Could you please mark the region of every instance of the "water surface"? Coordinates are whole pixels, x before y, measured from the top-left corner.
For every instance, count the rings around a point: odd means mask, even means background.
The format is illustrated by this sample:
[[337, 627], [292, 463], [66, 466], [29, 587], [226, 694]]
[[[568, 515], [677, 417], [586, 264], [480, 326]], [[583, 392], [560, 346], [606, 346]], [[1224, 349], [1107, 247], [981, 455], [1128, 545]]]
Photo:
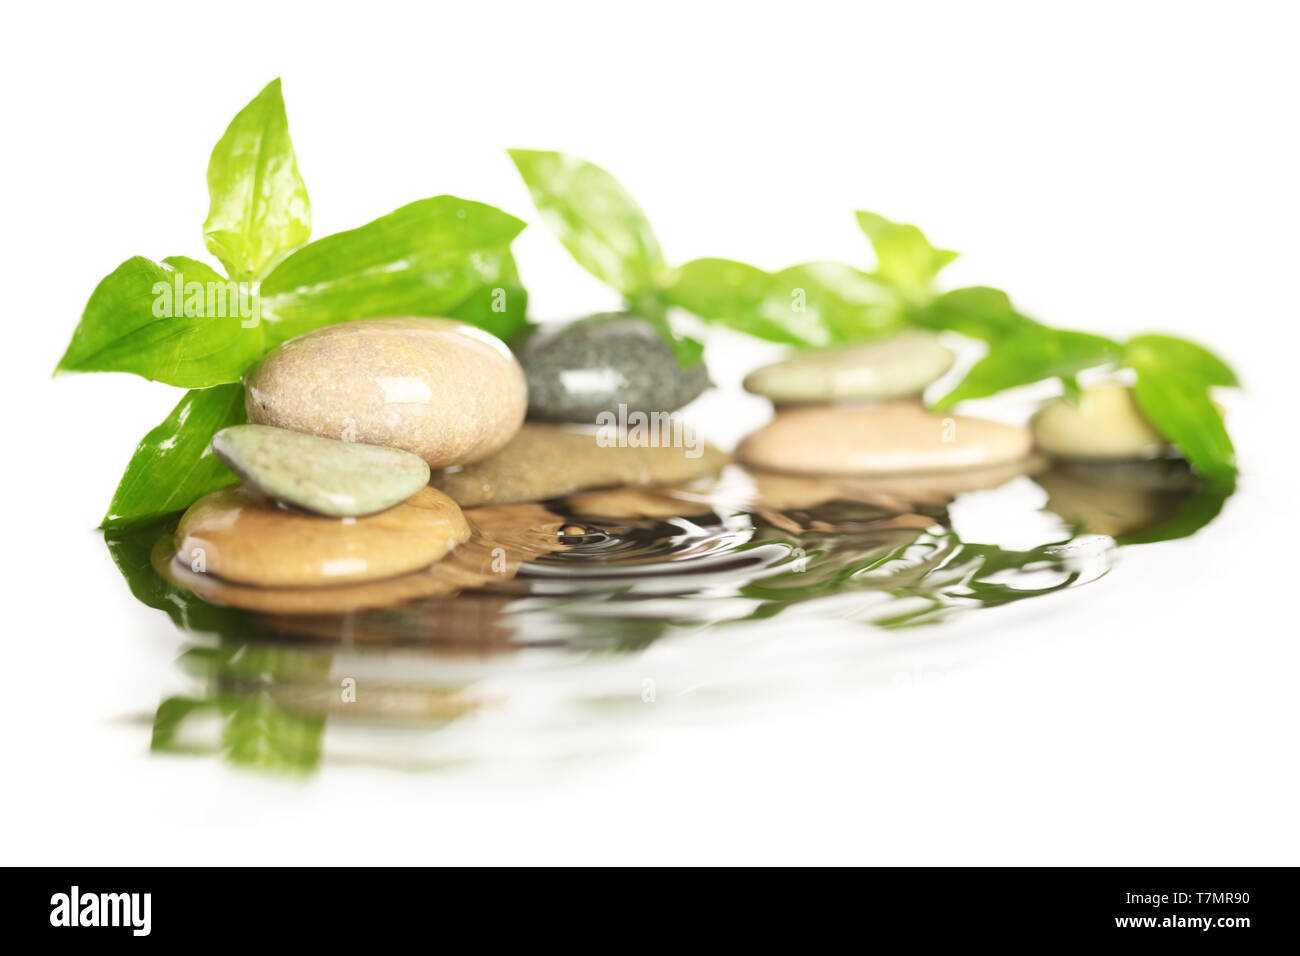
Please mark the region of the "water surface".
[[460, 558], [476, 583], [458, 593], [341, 614], [285, 615], [246, 612], [206, 602], [158, 574], [150, 555], [168, 547], [177, 518], [105, 536], [111, 553], [136, 598], [170, 615], [190, 644], [177, 661], [177, 685], [151, 716], [151, 748], [158, 753], [218, 754], [236, 765], [303, 771], [327, 761], [430, 769], [503, 756], [574, 756], [624, 747], [667, 702], [689, 701], [692, 715], [758, 704], [779, 691], [834, 679], [849, 656], [859, 665], [943, 630], [944, 620], [1091, 584], [1111, 571], [1121, 547], [1189, 536], [1216, 516], [1228, 492], [1197, 483], [1180, 462], [1160, 461], [1062, 467], [953, 485], [922, 478], [885, 483], [756, 475], [732, 465], [721, 479], [679, 489], [593, 492], [534, 506], [529, 529], [470, 542]]

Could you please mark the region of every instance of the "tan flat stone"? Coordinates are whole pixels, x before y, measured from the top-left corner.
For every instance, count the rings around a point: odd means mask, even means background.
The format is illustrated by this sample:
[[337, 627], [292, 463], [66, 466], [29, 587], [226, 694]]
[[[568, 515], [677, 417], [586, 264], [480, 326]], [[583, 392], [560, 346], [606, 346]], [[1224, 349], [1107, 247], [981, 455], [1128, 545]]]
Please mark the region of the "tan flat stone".
[[[462, 590], [511, 580], [523, 561], [567, 547], [560, 538], [561, 519], [541, 506], [532, 504], [467, 510], [463, 517], [473, 532], [469, 539], [441, 560], [413, 572], [379, 580], [324, 586], [265, 587], [224, 580], [211, 573], [195, 573], [183, 552], [176, 554], [167, 540], [161, 540], [153, 555], [154, 568], [168, 581], [197, 595], [207, 601], [263, 614], [293, 616], [332, 615], [397, 606], [418, 599], [455, 596]], [[338, 639], [358, 637], [348, 627], [341, 627], [337, 620], [320, 620], [310, 629], [318, 636]], [[302, 629], [286, 626], [297, 634]]]
[[800, 474], [849, 475], [878, 475], [953, 471], [971, 468], [985, 468], [1026, 458], [1032, 445], [1027, 429], [977, 418], [928, 412], [919, 402], [902, 400], [871, 405], [797, 408], [782, 411], [768, 424], [746, 438], [736, 452], [739, 460], [757, 469]]
[[350, 583], [397, 576], [432, 564], [469, 537], [470, 529], [458, 506], [440, 491], [426, 487], [401, 504], [374, 515], [353, 519], [322, 517], [288, 510], [259, 497], [242, 485], [216, 491], [196, 501], [180, 520], [176, 536], [178, 553], [187, 566], [228, 581], [263, 587], [317, 586]]
[[619, 447], [599, 445], [596, 430], [527, 422], [501, 452], [486, 461], [434, 474], [431, 482], [464, 507], [539, 501], [588, 489], [625, 485], [639, 486], [673, 484], [718, 472], [730, 458], [713, 446], [701, 445], [697, 457], [689, 457], [690, 449], [670, 447]]
[[415, 453], [434, 468], [482, 460], [502, 448], [522, 423], [528, 403], [523, 369], [502, 342], [479, 328], [445, 318], [390, 318], [338, 323], [295, 337], [272, 351], [245, 376], [249, 421], [338, 440], [394, 447]]
[[320, 587], [262, 587], [226, 581], [210, 574], [196, 573], [162, 540], [154, 554], [153, 564], [158, 573], [172, 584], [192, 592], [205, 601], [259, 613], [291, 615], [340, 614], [351, 611], [394, 606], [420, 598], [454, 595], [459, 589], [450, 582], [419, 572], [376, 581]]

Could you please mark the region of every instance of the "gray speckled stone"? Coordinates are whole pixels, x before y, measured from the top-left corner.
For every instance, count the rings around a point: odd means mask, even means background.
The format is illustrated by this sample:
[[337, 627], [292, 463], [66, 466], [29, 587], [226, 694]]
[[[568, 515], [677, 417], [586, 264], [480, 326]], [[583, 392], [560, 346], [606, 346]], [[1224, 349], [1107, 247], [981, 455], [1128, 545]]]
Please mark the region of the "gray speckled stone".
[[425, 461], [415, 454], [394, 448], [332, 440], [278, 428], [253, 424], [224, 428], [213, 437], [212, 446], [215, 455], [250, 486], [267, 497], [319, 514], [337, 517], [363, 516], [383, 511], [407, 500], [429, 482], [430, 470]]
[[548, 421], [593, 423], [601, 411], [617, 412], [619, 404], [626, 404], [629, 412], [674, 411], [697, 397], [709, 383], [703, 362], [690, 369], [680, 368], [671, 350], [650, 322], [634, 314], [608, 313], [583, 318], [556, 329], [541, 328], [533, 333], [520, 351], [519, 358], [527, 377], [530, 419]]

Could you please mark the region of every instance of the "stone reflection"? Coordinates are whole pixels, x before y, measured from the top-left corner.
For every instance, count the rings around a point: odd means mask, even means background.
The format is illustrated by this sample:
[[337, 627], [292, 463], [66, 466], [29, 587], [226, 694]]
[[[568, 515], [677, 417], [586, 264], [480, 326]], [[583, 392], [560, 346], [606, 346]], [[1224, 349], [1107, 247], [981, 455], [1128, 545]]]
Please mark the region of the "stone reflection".
[[[535, 504], [467, 509], [471, 538], [432, 567], [379, 580], [325, 587], [254, 587], [193, 571], [174, 557], [175, 520], [105, 537], [134, 595], [196, 636], [177, 664], [191, 686], [163, 700], [153, 720], [153, 748], [159, 752], [217, 754], [240, 766], [310, 771], [324, 760], [432, 767], [426, 749], [444, 728], [491, 715], [510, 704], [510, 675], [525, 674], [529, 691], [562, 708], [609, 700], [609, 691], [590, 683], [598, 661], [637, 653], [664, 639], [789, 619], [792, 639], [812, 620], [836, 619], [898, 628], [937, 621], [957, 613], [1041, 596], [1096, 579], [1111, 567], [1116, 544], [1157, 541], [1189, 535], [1217, 515], [1228, 492], [1198, 483], [1181, 464], [1167, 461], [1045, 464], [1029, 458], [1005, 466], [946, 475], [869, 478], [798, 476], [731, 466], [719, 477], [674, 486], [609, 488]], [[973, 491], [997, 494], [1032, 518], [1039, 507], [1060, 520], [1025, 522], [1040, 537], [1020, 551], [961, 538], [949, 516], [954, 501]], [[1024, 496], [1027, 473], [1047, 497]], [[548, 684], [555, 667], [567, 676]]]

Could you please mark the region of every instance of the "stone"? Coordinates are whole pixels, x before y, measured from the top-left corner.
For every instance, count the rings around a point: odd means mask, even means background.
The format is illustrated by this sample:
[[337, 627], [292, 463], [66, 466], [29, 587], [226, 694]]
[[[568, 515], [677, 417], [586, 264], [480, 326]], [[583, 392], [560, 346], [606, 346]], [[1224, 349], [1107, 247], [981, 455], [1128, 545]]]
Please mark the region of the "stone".
[[726, 454], [702, 442], [688, 447], [658, 446], [620, 447], [601, 444], [598, 430], [528, 422], [500, 453], [480, 463], [434, 473], [431, 483], [464, 507], [539, 501], [594, 488], [625, 485], [638, 486], [674, 484], [718, 472], [730, 460]]
[[279, 507], [241, 485], [222, 489], [197, 500], [182, 517], [176, 533], [178, 557], [195, 571], [233, 582], [264, 587], [298, 587], [353, 583], [396, 576], [431, 565], [469, 537], [470, 529], [459, 507], [444, 494], [426, 485], [398, 506], [368, 517], [338, 519], [305, 514]]
[[736, 456], [744, 463], [758, 469], [798, 474], [859, 475], [940, 472], [997, 465], [1026, 458], [1032, 449], [1028, 429], [976, 418], [928, 412], [919, 402], [902, 400], [872, 405], [797, 408], [780, 412], [771, 422], [742, 441]]
[[249, 421], [338, 440], [399, 448], [417, 454], [432, 467], [471, 463], [487, 457], [503, 447], [522, 422], [528, 404], [523, 371], [503, 342], [479, 328], [449, 319], [391, 318], [346, 322], [317, 329], [283, 343], [253, 367], [245, 377]]
[[427, 484], [431, 470], [424, 460], [409, 452], [389, 447], [339, 441], [262, 425], [237, 425], [220, 430], [212, 440], [213, 453], [250, 487], [271, 499], [322, 515], [337, 517], [358, 517], [383, 511], [406, 500]]
[[[457, 586], [422, 570], [383, 579], [327, 586], [263, 586], [227, 581], [209, 574], [194, 571], [191, 563], [164, 542], [160, 541], [153, 555], [154, 569], [168, 582], [193, 593], [207, 602], [271, 615], [336, 615], [362, 610], [395, 606], [417, 599], [453, 596], [457, 591]], [[353, 637], [344, 627], [337, 638]]]
[[[374, 609], [395, 607], [419, 599], [456, 597], [462, 590], [501, 584], [515, 576], [521, 563], [567, 547], [560, 533], [562, 520], [538, 504], [474, 508], [463, 513], [472, 533], [471, 538], [436, 563], [393, 577], [326, 586], [262, 586], [228, 581], [209, 573], [195, 572], [192, 560], [184, 551], [177, 553], [168, 539], [161, 539], [151, 556], [154, 567], [169, 582], [192, 592], [209, 602], [277, 616], [276, 627], [331, 640], [393, 640], [392, 630], [371, 631], [353, 619], [340, 620], [336, 615]], [[437, 608], [435, 620], [422, 620], [411, 632], [399, 635], [406, 640], [427, 640], [453, 622], [458, 609], [477, 606], [465, 596]], [[304, 621], [306, 629], [294, 629], [283, 615]], [[479, 626], [468, 628], [475, 635], [481, 634], [481, 622], [471, 622]]]
[[1052, 401], [1035, 416], [1031, 426], [1037, 447], [1047, 454], [1060, 458], [1102, 460], [1155, 457], [1165, 450], [1165, 439], [1143, 414], [1129, 388], [1119, 383], [1110, 383], [1083, 391], [1076, 405], [1063, 398]]
[[609, 313], [590, 316], [556, 328], [541, 327], [533, 332], [520, 350], [520, 358], [527, 380], [529, 396], [529, 417], [535, 420], [592, 424], [601, 411], [617, 412], [621, 403], [630, 411], [672, 411], [694, 400], [708, 385], [707, 370], [702, 362], [689, 369], [682, 368], [655, 327], [643, 317], [624, 313]]
[[908, 330], [881, 341], [800, 352], [783, 361], [757, 369], [745, 377], [744, 386], [750, 392], [767, 397], [779, 405], [817, 404], [865, 400], [887, 400], [917, 395], [952, 368], [955, 355], [932, 334], [916, 330]]

